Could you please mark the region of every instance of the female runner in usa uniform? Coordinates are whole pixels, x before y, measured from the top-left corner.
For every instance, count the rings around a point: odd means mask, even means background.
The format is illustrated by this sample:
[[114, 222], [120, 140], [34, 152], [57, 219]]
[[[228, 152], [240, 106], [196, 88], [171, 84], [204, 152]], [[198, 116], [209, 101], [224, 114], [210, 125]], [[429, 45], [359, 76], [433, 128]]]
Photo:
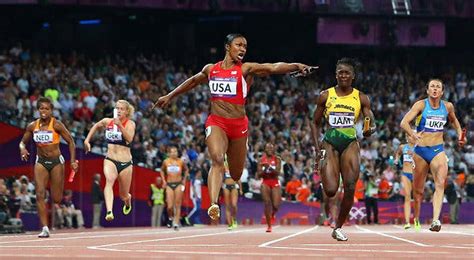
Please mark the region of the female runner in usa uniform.
[[[453, 104], [447, 101], [441, 100], [443, 94], [444, 86], [442, 81], [438, 79], [431, 79], [427, 85], [427, 90], [428, 97], [416, 102], [402, 120], [400, 125], [405, 132], [410, 136], [415, 139], [415, 144], [413, 160], [415, 165], [413, 186], [414, 196], [414, 209], [415, 227], [419, 223], [420, 209], [426, 178], [428, 171], [432, 172], [435, 183], [435, 191], [433, 197], [433, 221], [429, 229], [434, 232], [439, 232], [441, 228], [441, 223], [439, 220], [444, 193], [444, 186], [448, 170], [447, 158], [444, 149], [444, 142], [443, 137], [444, 127], [448, 120], [456, 131], [458, 136], [458, 145], [463, 146], [467, 140], [462, 134], [462, 130], [459, 122], [456, 116]], [[410, 124], [416, 117], [417, 132], [413, 131]]]
[[249, 62], [242, 62], [247, 50], [247, 40], [242, 34], [228, 34], [225, 40], [225, 56], [223, 60], [214, 64], [207, 64], [201, 71], [185, 81], [168, 94], [159, 98], [155, 105], [165, 107], [173, 98], [189, 91], [200, 84], [208, 83], [211, 94], [211, 111], [206, 123], [206, 141], [212, 163], [208, 179], [209, 191], [211, 205], [207, 211], [211, 219], [218, 219], [220, 215], [220, 209], [217, 203], [223, 179], [224, 167], [224, 155], [227, 154], [230, 174], [236, 182], [240, 179], [243, 169], [247, 151], [248, 121], [245, 110], [245, 102], [253, 76], [266, 76], [272, 74], [283, 74], [298, 71], [304, 76], [310, 71], [310, 67], [300, 63], [266, 63], [262, 64]]
[[281, 200], [281, 187], [279, 179], [281, 168], [281, 161], [280, 157], [276, 156], [274, 152], [274, 145], [268, 142], [265, 146], [265, 151], [260, 160], [257, 170], [257, 179], [262, 178], [261, 192], [264, 203], [264, 210], [267, 224], [267, 228], [266, 232], [272, 232], [272, 221], [274, 220], [276, 212], [278, 211]]

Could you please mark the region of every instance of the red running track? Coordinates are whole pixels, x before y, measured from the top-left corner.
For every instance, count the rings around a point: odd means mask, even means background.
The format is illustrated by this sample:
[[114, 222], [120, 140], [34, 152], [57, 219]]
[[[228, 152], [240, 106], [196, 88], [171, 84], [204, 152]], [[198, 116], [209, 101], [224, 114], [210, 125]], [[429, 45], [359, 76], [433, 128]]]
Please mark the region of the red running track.
[[326, 259], [337, 258], [418, 258], [422, 259], [437, 258], [474, 259], [474, 225], [443, 225], [441, 232], [437, 233], [430, 232], [425, 225], [420, 232], [402, 230], [402, 226], [388, 225], [378, 225], [350, 226], [342, 228], [350, 239], [345, 242], [338, 242], [331, 238], [331, 229], [327, 227], [313, 226], [275, 226], [272, 233], [265, 233], [265, 226], [242, 226], [232, 231], [227, 231], [225, 226], [186, 227], [176, 231], [165, 228], [121, 228], [72, 231], [70, 230], [53, 232], [49, 239], [38, 239], [35, 234], [11, 235], [0, 236], [0, 259], [77, 258], [94, 258], [121, 259], [125, 258], [196, 259], [287, 259], [300, 258], [313, 259], [318, 256]]

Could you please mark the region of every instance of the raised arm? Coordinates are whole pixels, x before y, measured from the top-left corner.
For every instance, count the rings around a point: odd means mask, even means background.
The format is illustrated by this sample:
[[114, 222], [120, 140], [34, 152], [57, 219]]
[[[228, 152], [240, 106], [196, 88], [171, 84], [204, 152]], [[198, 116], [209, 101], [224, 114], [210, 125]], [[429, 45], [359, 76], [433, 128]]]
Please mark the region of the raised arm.
[[157, 106], [160, 107], [164, 107], [169, 104], [169, 103], [173, 98], [189, 91], [194, 88], [200, 84], [203, 84], [208, 82], [208, 76], [210, 72], [210, 70], [213, 65], [214, 64], [206, 64], [200, 72], [189, 78], [182, 83], [172, 91], [166, 95], [159, 98], [155, 103], [153, 107]]
[[71, 168], [75, 171], [77, 172], [78, 168], [78, 162], [76, 161], [75, 146], [75, 142], [67, 128], [65, 127], [63, 123], [57, 120], [55, 120], [54, 124], [54, 128], [68, 144], [70, 155], [70, 160]]
[[90, 130], [85, 140], [84, 141], [84, 148], [86, 152], [86, 153], [90, 152], [91, 148], [90, 144], [90, 140], [97, 130], [100, 130], [106, 127], [108, 121], [112, 119], [106, 118], [105, 118], [100, 121], [94, 124], [92, 128]]
[[300, 71], [304, 75], [307, 73], [310, 66], [300, 63], [286, 63], [282, 62], [274, 63], [261, 63], [263, 64], [257, 63], [247, 62], [242, 65], [242, 69], [244, 76], [250, 75], [255, 76], [265, 76], [273, 74], [284, 74], [296, 71]]
[[415, 143], [420, 139], [420, 134], [422, 133], [417, 134], [413, 131], [410, 125], [411, 122], [423, 111], [424, 107], [424, 102], [425, 101], [421, 100], [416, 102], [403, 118], [400, 124], [400, 127], [410, 136], [414, 138], [416, 142]]
[[21, 157], [21, 160], [26, 161], [28, 160], [29, 156], [29, 152], [26, 148], [26, 145], [30, 140], [33, 134], [33, 130], [36, 122], [34, 121], [28, 125], [22, 138], [19, 144], [19, 148]]
[[462, 137], [462, 129], [460, 124], [455, 114], [455, 110], [453, 104], [450, 102], [446, 102], [445, 104], [448, 111], [448, 119], [451, 124], [452, 127], [456, 130], [458, 137], [458, 143], [461, 147], [466, 143], [467, 139], [467, 137], [466, 136]]
[[370, 100], [366, 94], [360, 92], [360, 98], [362, 110], [362, 115], [363, 113], [364, 118], [367, 117], [370, 119], [370, 126], [368, 130], [366, 128], [363, 133], [364, 137], [368, 137], [374, 133], [375, 133], [376, 127], [374, 115], [372, 111], [371, 110], [371, 104]]

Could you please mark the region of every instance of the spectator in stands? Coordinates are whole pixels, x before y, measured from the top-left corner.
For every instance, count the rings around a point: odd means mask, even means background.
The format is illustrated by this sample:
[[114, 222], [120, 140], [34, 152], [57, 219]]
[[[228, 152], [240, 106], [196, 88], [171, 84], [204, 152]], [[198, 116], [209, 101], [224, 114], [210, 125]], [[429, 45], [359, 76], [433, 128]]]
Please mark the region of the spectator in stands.
[[99, 228], [100, 226], [100, 218], [102, 209], [102, 205], [104, 200], [104, 195], [102, 191], [100, 183], [101, 179], [101, 175], [99, 173], [95, 173], [97, 174], [94, 174], [91, 191], [91, 200], [93, 207], [93, 217], [92, 228]]
[[160, 227], [161, 223], [162, 215], [164, 207], [165, 191], [163, 185], [163, 181], [161, 176], [157, 176], [155, 180], [155, 183], [150, 184], [150, 204], [152, 209], [151, 216], [151, 226], [154, 227]]
[[309, 197], [310, 197], [311, 193], [310, 187], [311, 183], [306, 177], [303, 177], [301, 180], [301, 185], [296, 195], [296, 200], [300, 202], [307, 202]]
[[374, 215], [373, 222], [378, 225], [378, 205], [377, 201], [378, 191], [378, 186], [376, 182], [376, 178], [374, 174], [371, 172], [366, 172], [365, 185], [365, 200], [367, 219], [367, 223], [369, 224], [373, 223], [371, 218], [372, 214]]
[[62, 210], [62, 215], [64, 218], [66, 222], [65, 221], [65, 226], [70, 228], [73, 227], [73, 218], [75, 218], [77, 223], [77, 227], [79, 228], [83, 228], [84, 226], [84, 222], [83, 218], [82, 211], [75, 206], [72, 198], [73, 194], [72, 190], [67, 190], [64, 192], [64, 196], [62, 202], [60, 203], [60, 207]]
[[453, 224], [459, 224], [458, 218], [459, 214], [459, 210], [462, 196], [462, 190], [460, 186], [456, 181], [456, 173], [452, 172], [447, 181], [447, 186], [445, 192], [446, 198], [449, 204], [450, 208], [450, 223]]
[[286, 185], [286, 194], [288, 195], [288, 199], [292, 201], [296, 201], [296, 195], [298, 192], [298, 190], [301, 186], [301, 182], [295, 174], [294, 173], [291, 179]]

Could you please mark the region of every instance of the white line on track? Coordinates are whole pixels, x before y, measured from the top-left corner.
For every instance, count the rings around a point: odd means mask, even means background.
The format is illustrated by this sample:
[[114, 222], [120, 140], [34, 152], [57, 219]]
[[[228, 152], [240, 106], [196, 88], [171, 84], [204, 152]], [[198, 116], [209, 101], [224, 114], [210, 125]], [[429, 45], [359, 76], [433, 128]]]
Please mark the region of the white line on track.
[[194, 247], [220, 247], [237, 246], [241, 246], [238, 244], [170, 244], [168, 245], [164, 244], [160, 244], [158, 245], [143, 245], [141, 246], [148, 247], [157, 247], [155, 246], [164, 247], [187, 247], [185, 248]]
[[273, 240], [260, 244], [258, 247], [267, 247], [272, 244], [285, 240], [289, 238], [295, 237], [302, 234], [310, 232], [317, 229], [320, 226], [316, 226], [293, 234], [277, 239]]
[[108, 247], [123, 245], [135, 244], [151, 242], [166, 241], [177, 240], [191, 238], [203, 237], [227, 234], [233, 234], [245, 232], [253, 231], [253, 229], [248, 229], [250, 230], [240, 230], [231, 232], [227, 231], [223, 232], [218, 232], [203, 234], [191, 235], [166, 238], [152, 239], [148, 240], [134, 241], [125, 242], [108, 244], [96, 246], [90, 246], [86, 248], [91, 249], [100, 250], [115, 251], [122, 251], [117, 249], [105, 248]]
[[267, 248], [277, 249], [294, 250], [320, 251], [328, 251], [332, 252], [336, 251], [345, 252], [358, 252], [379, 253], [397, 253], [418, 254], [431, 254], [429, 253], [438, 254], [453, 254], [453, 252], [438, 252], [440, 251], [432, 252], [415, 251], [397, 250], [391, 250], [369, 249], [347, 249], [343, 247], [346, 245], [344, 242], [337, 242], [340, 244], [338, 244], [341, 248], [337, 249], [333, 248], [309, 248], [307, 247], [305, 248], [289, 246], [268, 246]]
[[[52, 238], [42, 239], [38, 238], [27, 240], [18, 240], [6, 241], [0, 242], [0, 244], [22, 243], [35, 242], [40, 242], [61, 241], [66, 240], [85, 239], [100, 238], [115, 237], [119, 237], [118, 234], [115, 234], [117, 232], [113, 232], [114, 234], [96, 235], [92, 235], [74, 236], [70, 237]], [[173, 230], [165, 230], [167, 231], [159, 230], [143, 232], [132, 232], [122, 231], [118, 233], [128, 236], [127, 237], [133, 236], [150, 235], [164, 234], [177, 233]], [[202, 229], [197, 229], [200, 231], [215, 230], [215, 228], [204, 228]], [[179, 231], [184, 233], [188, 232], [195, 231], [195, 229], [191, 230], [187, 230]], [[89, 234], [93, 234], [98, 232], [89, 232]], [[75, 233], [69, 233], [70, 235]]]
[[369, 229], [363, 228], [357, 225], [355, 225], [356, 228], [360, 230], [376, 234], [398, 240], [402, 241], [419, 246], [424, 247], [428, 247], [431, 245], [428, 245], [410, 240], [406, 239], [391, 235], [386, 234], [381, 232], [375, 231]]
[[0, 248], [62, 248], [65, 246], [59, 246], [47, 245], [31, 246], [23, 246], [19, 245], [11, 246], [7, 246], [1, 245]]

